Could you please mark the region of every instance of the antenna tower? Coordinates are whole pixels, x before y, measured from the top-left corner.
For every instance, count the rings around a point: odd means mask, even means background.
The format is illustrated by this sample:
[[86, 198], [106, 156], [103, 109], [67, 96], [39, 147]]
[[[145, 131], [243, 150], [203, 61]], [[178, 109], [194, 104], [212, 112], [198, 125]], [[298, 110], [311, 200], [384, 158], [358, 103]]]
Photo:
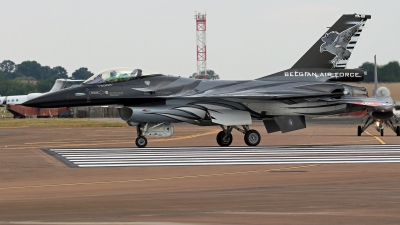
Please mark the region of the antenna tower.
[[[196, 27], [197, 47], [197, 74], [196, 78], [199, 79], [208, 79], [208, 77], [206, 67], [206, 14], [196, 13], [195, 15], [196, 23]], [[202, 74], [202, 71], [204, 71], [204, 74]]]

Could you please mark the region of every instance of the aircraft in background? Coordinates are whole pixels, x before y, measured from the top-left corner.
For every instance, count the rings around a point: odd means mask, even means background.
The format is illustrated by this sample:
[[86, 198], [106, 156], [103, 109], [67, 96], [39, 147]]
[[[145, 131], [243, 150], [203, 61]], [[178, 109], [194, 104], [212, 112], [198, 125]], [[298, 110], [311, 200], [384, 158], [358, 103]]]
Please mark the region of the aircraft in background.
[[281, 131], [283, 133], [306, 128], [306, 117], [315, 117], [363, 111], [369, 108], [373, 115], [380, 107], [368, 108], [368, 94], [365, 88], [339, 83], [362, 81], [366, 72], [361, 69], [346, 69], [346, 65], [365, 24], [371, 15], [352, 14], [343, 16], [289, 69], [253, 80], [242, 81], [222, 80], [202, 80], [164, 75], [131, 68], [116, 68], [103, 71], [93, 76], [78, 86], [46, 94], [28, 101], [23, 105], [37, 107], [62, 107], [108, 105], [120, 105], [119, 113], [122, 120], [126, 121], [129, 125], [137, 127], [136, 145], [144, 148], [147, 144], [147, 137], [162, 137], [171, 136], [174, 132], [173, 123], [184, 122], [200, 126], [219, 125], [222, 130], [216, 137], [219, 146], [229, 146], [232, 142], [232, 130], [235, 129], [244, 134], [244, 142], [250, 146], [257, 146], [261, 139], [259, 132], [249, 128], [253, 120], [262, 120], [268, 133]]
[[398, 123], [399, 119], [399, 115], [395, 114], [400, 110], [400, 105], [396, 104], [393, 100], [390, 95], [390, 90], [385, 87], [378, 87], [377, 67], [376, 62], [376, 56], [374, 56], [374, 62], [375, 66], [374, 73], [374, 84], [373, 97], [369, 99], [359, 103], [354, 104], [363, 104], [367, 106], [367, 114], [362, 118], [366, 120], [363, 126], [358, 126], [357, 133], [359, 137], [370, 125], [375, 124], [375, 128], [383, 137], [384, 133], [384, 125], [390, 128], [400, 137], [400, 127], [393, 124]]
[[4, 106], [6, 102], [6, 96], [0, 96], [0, 107]]
[[69, 82], [82, 82], [85, 80], [80, 80], [62, 79], [57, 79], [54, 84], [52, 88], [49, 92], [43, 93], [31, 93], [27, 95], [22, 95], [4, 96], [0, 96], [0, 106], [4, 107], [6, 105], [20, 105], [25, 102], [45, 94], [53, 92], [58, 91], [65, 88], [66, 84]]

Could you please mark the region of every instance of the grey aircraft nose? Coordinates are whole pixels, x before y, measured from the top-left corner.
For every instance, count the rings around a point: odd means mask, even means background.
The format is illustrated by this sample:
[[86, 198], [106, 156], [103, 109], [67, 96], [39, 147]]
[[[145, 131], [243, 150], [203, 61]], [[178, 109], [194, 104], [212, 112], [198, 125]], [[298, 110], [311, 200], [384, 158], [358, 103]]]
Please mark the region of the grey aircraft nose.
[[390, 105], [386, 106], [380, 106], [374, 107], [374, 108], [372, 112], [370, 112], [372, 117], [376, 119], [386, 120], [391, 118], [393, 115], [393, 111], [394, 107]]
[[394, 106], [388, 105], [386, 106], [380, 106], [374, 107], [374, 111], [379, 112], [383, 112], [381, 113], [386, 112], [392, 112], [394, 108], [392, 107]]

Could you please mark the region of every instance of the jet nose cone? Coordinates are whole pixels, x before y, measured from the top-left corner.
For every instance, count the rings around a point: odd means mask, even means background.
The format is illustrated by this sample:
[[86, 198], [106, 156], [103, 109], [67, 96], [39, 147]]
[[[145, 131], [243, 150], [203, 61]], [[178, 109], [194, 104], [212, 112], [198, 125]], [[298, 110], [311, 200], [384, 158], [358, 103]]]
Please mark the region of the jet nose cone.
[[40, 100], [34, 99], [30, 100], [29, 100], [21, 104], [24, 106], [33, 107], [42, 107], [43, 102], [39, 99]]
[[394, 107], [390, 105], [381, 105], [383, 106], [374, 107], [373, 112], [372, 110], [371, 116], [376, 119], [386, 120], [392, 118], [394, 114], [393, 111]]
[[45, 108], [51, 108], [64, 107], [68, 99], [65, 94], [66, 93], [60, 92], [56, 92], [52, 93], [48, 93], [25, 102], [22, 105], [30, 107]]

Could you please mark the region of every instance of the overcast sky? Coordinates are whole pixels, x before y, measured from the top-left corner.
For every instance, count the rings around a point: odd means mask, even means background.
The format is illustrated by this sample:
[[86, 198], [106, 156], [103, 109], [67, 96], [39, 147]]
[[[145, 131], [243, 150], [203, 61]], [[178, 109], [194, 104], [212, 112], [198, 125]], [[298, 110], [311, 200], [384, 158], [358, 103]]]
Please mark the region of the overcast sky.
[[195, 11], [207, 13], [207, 68], [213, 70], [224, 79], [253, 79], [289, 68], [313, 45], [342, 14], [370, 14], [373, 18], [368, 21], [349, 61], [347, 68], [356, 68], [366, 61], [371, 61], [376, 53], [378, 64], [384, 64], [393, 60], [400, 60], [400, 1], [357, 1], [353, 0], [319, 1], [301, 1], [281, 0], [277, 1], [233, 0], [205, 0], [199, 1], [177, 0], [109, 0], [84, 1], [80, 0], [25, 0], [0, 0], [0, 61], [11, 60], [18, 64], [26, 60], [35, 60], [43, 65], [65, 67], [70, 75], [78, 68], [85, 67], [95, 73], [108, 68], [125, 66], [179, 76], [188, 76], [196, 71], [196, 29], [194, 16]]

